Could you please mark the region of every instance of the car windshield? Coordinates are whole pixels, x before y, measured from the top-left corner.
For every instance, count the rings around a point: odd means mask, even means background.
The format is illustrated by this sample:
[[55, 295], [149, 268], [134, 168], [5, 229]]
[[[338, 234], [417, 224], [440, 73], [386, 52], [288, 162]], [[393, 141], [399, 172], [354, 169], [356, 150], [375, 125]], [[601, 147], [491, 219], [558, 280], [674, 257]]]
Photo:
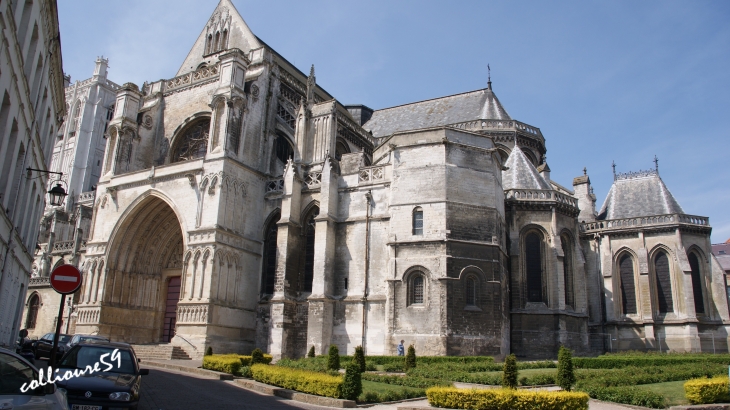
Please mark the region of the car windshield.
[[80, 336], [77, 342], [78, 343], [93, 340], [97, 340], [108, 341], [110, 340], [102, 337], [94, 336]]
[[59, 335], [59, 344], [64, 343], [64, 344], [68, 342], [71, 338], [71, 336], [67, 335]]
[[[99, 363], [98, 368], [106, 372], [109, 364], [113, 367], [107, 371], [114, 373], [135, 374], [136, 370], [131, 354], [128, 350], [119, 350], [111, 347], [95, 346], [78, 346], [78, 345], [66, 355], [60, 363], [60, 367], [84, 369], [88, 366], [94, 367], [96, 363]], [[115, 355], [114, 350], [118, 350]]]
[[[23, 394], [20, 389], [25, 384], [27, 386], [36, 376], [32, 368], [15, 357], [7, 354], [0, 354], [0, 395], [14, 395]], [[24, 394], [33, 394], [33, 390], [29, 390]]]

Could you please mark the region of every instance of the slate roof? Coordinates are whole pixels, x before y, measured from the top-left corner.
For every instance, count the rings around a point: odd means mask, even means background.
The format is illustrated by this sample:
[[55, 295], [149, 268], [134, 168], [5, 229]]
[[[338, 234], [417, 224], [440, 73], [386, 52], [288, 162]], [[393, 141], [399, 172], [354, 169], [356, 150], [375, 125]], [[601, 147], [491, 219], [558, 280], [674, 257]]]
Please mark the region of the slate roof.
[[508, 157], [504, 165], [509, 169], [502, 171], [503, 190], [515, 189], [529, 189], [552, 190], [551, 185], [544, 179], [519, 147], [515, 146]]
[[487, 88], [474, 91], [382, 109], [375, 111], [369, 121], [363, 124], [363, 128], [372, 132], [374, 137], [379, 138], [388, 136], [396, 132], [455, 124], [480, 119], [501, 119], [508, 120], [512, 119], [497, 98], [491, 88]]
[[656, 171], [644, 171], [633, 174], [620, 174], [614, 182], [599, 213], [598, 218], [603, 220], [629, 218], [678, 213], [685, 213], [661, 179]]

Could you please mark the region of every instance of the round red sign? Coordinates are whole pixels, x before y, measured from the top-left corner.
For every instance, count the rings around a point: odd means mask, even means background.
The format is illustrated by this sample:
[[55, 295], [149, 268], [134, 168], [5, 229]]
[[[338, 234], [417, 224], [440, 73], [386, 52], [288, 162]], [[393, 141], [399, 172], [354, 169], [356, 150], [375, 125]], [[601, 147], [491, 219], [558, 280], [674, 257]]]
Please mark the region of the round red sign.
[[58, 267], [53, 270], [50, 276], [50, 283], [54, 290], [61, 294], [66, 294], [73, 293], [80, 288], [82, 281], [82, 277], [80, 271], [72, 265], [66, 264]]

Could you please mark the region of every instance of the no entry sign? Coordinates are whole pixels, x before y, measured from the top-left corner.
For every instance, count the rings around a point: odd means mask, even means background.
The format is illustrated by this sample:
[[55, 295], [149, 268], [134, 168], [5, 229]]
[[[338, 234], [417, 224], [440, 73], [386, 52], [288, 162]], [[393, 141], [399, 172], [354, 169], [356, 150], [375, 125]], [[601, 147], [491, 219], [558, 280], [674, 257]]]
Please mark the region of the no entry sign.
[[53, 289], [62, 294], [68, 294], [73, 293], [81, 287], [82, 279], [80, 271], [72, 265], [65, 264], [67, 265], [62, 265], [54, 269], [50, 276], [50, 283]]

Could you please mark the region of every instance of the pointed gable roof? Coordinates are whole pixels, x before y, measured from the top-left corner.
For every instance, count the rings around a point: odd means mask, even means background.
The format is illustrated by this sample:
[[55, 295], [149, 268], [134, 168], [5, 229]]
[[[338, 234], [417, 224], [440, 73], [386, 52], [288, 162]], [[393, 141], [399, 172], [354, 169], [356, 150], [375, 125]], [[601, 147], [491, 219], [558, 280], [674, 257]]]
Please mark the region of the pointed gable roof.
[[230, 0], [220, 0], [220, 1], [182, 64], [176, 75], [177, 76], [196, 70], [200, 64], [209, 60], [204, 57], [207, 36], [210, 34], [215, 35], [217, 31], [228, 30], [227, 50], [237, 48], [247, 53], [252, 49], [260, 48], [263, 45], [253, 33]]
[[501, 104], [491, 88], [479, 90], [428, 100], [403, 105], [374, 111], [370, 120], [363, 125], [364, 129], [371, 131], [375, 138], [385, 137], [396, 132], [455, 124], [479, 119], [508, 120], [512, 119]]
[[548, 190], [552, 189], [551, 185], [544, 179], [519, 147], [516, 144], [507, 159], [504, 165], [509, 169], [502, 171], [502, 182], [504, 190], [515, 189], [531, 189]]
[[673, 196], [655, 170], [618, 175], [610, 189], [598, 216], [598, 219], [607, 220], [661, 215], [679, 213], [684, 213], [682, 208]]

